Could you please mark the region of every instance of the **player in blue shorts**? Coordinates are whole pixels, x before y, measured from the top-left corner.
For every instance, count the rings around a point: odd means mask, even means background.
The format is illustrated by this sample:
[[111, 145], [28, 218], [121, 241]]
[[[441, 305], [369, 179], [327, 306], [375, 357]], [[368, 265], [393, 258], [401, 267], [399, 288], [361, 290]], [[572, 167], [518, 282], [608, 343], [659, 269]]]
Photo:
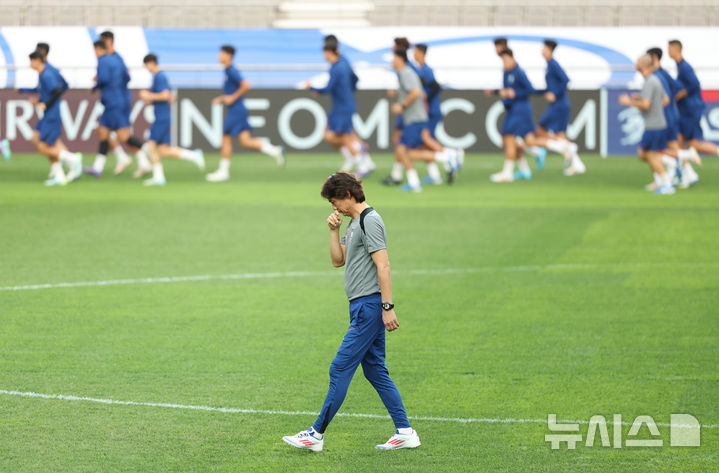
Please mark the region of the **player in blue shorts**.
[[251, 88], [250, 84], [233, 65], [233, 61], [236, 49], [230, 45], [222, 45], [217, 59], [225, 67], [225, 79], [223, 89], [223, 95], [217, 97], [212, 101], [213, 105], [227, 105], [227, 114], [225, 118], [221, 150], [221, 157], [218, 170], [205, 176], [208, 182], [222, 182], [230, 180], [230, 160], [232, 153], [232, 141], [235, 136], [242, 147], [260, 152], [274, 158], [278, 166], [283, 166], [285, 162], [283, 147], [273, 145], [268, 142], [254, 138], [251, 134], [252, 128], [249, 122], [249, 113], [244, 103], [244, 96]]
[[667, 150], [663, 160], [665, 161], [675, 159], [674, 163], [666, 163], [671, 167], [677, 167], [677, 182], [680, 188], [687, 188], [699, 182], [699, 177], [691, 164], [692, 162], [701, 165], [701, 160], [695, 148], [681, 149], [678, 142], [679, 128], [679, 120], [675, 96], [682, 88], [681, 84], [677, 81], [662, 67], [660, 62], [663, 54], [661, 48], [656, 47], [648, 49], [647, 54], [652, 58], [654, 74], [659, 78], [665, 92], [669, 98], [669, 102], [664, 108], [664, 113], [667, 124]]
[[[47, 156], [50, 162], [51, 170], [49, 179], [45, 181], [45, 186], [61, 186], [79, 177], [82, 172], [82, 156], [78, 153], [69, 152], [60, 138], [62, 131], [62, 123], [60, 113], [60, 97], [68, 88], [68, 84], [55, 68], [48, 68], [45, 63], [43, 55], [39, 51], [35, 51], [29, 55], [31, 68], [39, 73], [39, 99], [30, 100], [43, 112], [43, 117], [39, 122], [37, 147], [39, 152]], [[69, 169], [67, 177], [62, 166], [63, 162], [68, 163]]]
[[[107, 49], [107, 54], [116, 59], [121, 65], [123, 81], [123, 89], [125, 100], [125, 107], [123, 112], [127, 117], [127, 122], [131, 123], [132, 96], [128, 85], [130, 80], [128, 69], [122, 57], [115, 49], [114, 34], [112, 31], [103, 31], [100, 35], [100, 39], [104, 42]], [[118, 162], [112, 175], [119, 175], [131, 164], [131, 160], [120, 143], [111, 135], [109, 141], [109, 148], [116, 156]], [[130, 148], [136, 155], [138, 167], [133, 176], [135, 179], [141, 177], [152, 169], [143, 148], [137, 149], [137, 142], [133, 145], [128, 143]]]
[[675, 194], [672, 180], [676, 171], [671, 162], [667, 163], [670, 167], [665, 167], [663, 157], [667, 147], [667, 124], [664, 113], [664, 108], [669, 102], [669, 97], [665, 92], [660, 80], [654, 72], [653, 60], [647, 53], [638, 58], [635, 66], [638, 72], [644, 77], [645, 81], [640, 94], [622, 94], [619, 98], [620, 105], [636, 107], [641, 113], [644, 120], [644, 132], [638, 150], [639, 159], [648, 163], [654, 175], [654, 181], [646, 187], [647, 190], [659, 195]]
[[341, 171], [351, 172], [356, 164], [358, 177], [364, 177], [370, 174], [376, 166], [367, 152], [366, 147], [353, 130], [352, 118], [356, 110], [355, 91], [359, 78], [354, 72], [349, 62], [339, 51], [339, 43], [335, 35], [327, 35], [324, 40], [323, 52], [326, 60], [331, 64], [329, 72], [329, 80], [326, 86], [321, 88], [312, 87], [309, 81], [305, 83], [305, 88], [315, 94], [330, 94], [332, 102], [332, 108], [327, 118], [328, 124], [324, 137], [325, 141], [338, 150], [345, 159]]
[[[547, 109], [538, 122], [536, 133], [538, 137], [548, 137], [567, 142], [569, 147], [563, 154], [568, 165], [564, 171], [565, 175], [569, 176], [586, 173], [586, 169], [577, 152], [578, 146], [567, 138], [566, 131], [569, 123], [571, 110], [567, 88], [570, 79], [554, 57], [554, 52], [557, 46], [557, 42], [547, 38], [543, 43], [542, 55], [547, 62], [547, 67], [545, 75], [546, 89], [542, 92], [549, 105]], [[546, 155], [546, 148], [535, 147], [527, 150], [533, 154], [537, 152], [541, 154], [538, 158], [538, 163], [543, 162]]]
[[675, 96], [677, 102], [679, 115], [679, 139], [681, 147], [686, 146], [695, 148], [698, 152], [715, 156], [719, 155], [719, 148], [716, 144], [704, 140], [701, 122], [705, 106], [702, 96], [700, 83], [693, 69], [683, 57], [682, 44], [679, 40], [671, 40], [668, 44], [668, 55], [676, 62], [678, 74], [677, 79], [682, 88]]
[[141, 90], [140, 97], [147, 105], [152, 105], [155, 119], [151, 127], [149, 139], [145, 144], [145, 148], [149, 154], [152, 165], [153, 174], [152, 178], [145, 180], [143, 185], [150, 186], [164, 186], [166, 182], [161, 157], [171, 157], [192, 162], [202, 171], [205, 167], [204, 155], [201, 150], [192, 150], [171, 146], [171, 138], [170, 134], [171, 122], [170, 104], [173, 99], [171, 88], [165, 72], [159, 68], [157, 55], [149, 54], [144, 57], [143, 62], [146, 68], [153, 76], [152, 86], [150, 90]]

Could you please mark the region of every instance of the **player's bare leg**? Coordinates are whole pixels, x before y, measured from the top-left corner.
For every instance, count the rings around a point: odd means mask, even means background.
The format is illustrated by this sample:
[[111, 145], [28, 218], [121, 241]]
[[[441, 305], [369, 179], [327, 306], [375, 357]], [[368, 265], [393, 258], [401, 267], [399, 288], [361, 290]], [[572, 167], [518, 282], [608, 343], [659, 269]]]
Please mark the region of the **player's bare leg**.
[[278, 166], [284, 166], [285, 162], [284, 151], [282, 147], [273, 145], [271, 143], [252, 137], [250, 130], [243, 130], [238, 137], [238, 141], [241, 146], [247, 149], [251, 149], [262, 153], [274, 158]]
[[230, 174], [229, 175], [230, 161], [232, 154], [232, 136], [225, 134], [222, 138], [220, 153], [221, 157], [217, 171], [206, 175], [206, 180], [209, 182], [223, 182], [229, 180]]
[[495, 183], [514, 182], [514, 168], [518, 155], [518, 144], [515, 135], [503, 135], [502, 139], [505, 157], [503, 167], [501, 171], [490, 176], [490, 180]]

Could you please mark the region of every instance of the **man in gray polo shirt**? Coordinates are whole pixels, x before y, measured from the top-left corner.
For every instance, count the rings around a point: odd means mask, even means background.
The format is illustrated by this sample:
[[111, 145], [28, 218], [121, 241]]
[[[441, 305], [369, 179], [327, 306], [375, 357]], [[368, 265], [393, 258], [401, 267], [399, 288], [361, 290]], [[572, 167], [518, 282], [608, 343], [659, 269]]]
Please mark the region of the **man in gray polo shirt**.
[[659, 79], [654, 73], [653, 60], [647, 53], [637, 58], [636, 70], [641, 73], [645, 80], [641, 93], [632, 95], [624, 94], [619, 97], [619, 104], [626, 106], [632, 106], [637, 108], [643, 116], [645, 128], [638, 150], [638, 157], [642, 160], [647, 162], [654, 174], [654, 182], [648, 185], [646, 189], [659, 195], [674, 194], [675, 190], [672, 184], [672, 179], [676, 170], [673, 160], [668, 160], [666, 164], [673, 166], [666, 170], [662, 159], [667, 147], [666, 120], [664, 114], [664, 107], [669, 104], [669, 100]]
[[[293, 436], [284, 436], [283, 440], [294, 447], [316, 451], [322, 451], [324, 433], [329, 423], [341, 406], [352, 378], [360, 362], [365, 376], [377, 391], [395, 424], [396, 432], [388, 441], [375, 448], [389, 450], [418, 447], [420, 443], [418, 435], [410, 426], [399, 392], [389, 375], [385, 360], [385, 331], [395, 331], [399, 326], [392, 301], [392, 289], [384, 223], [380, 215], [366, 203], [361, 183], [351, 174], [340, 172], [328, 177], [323, 186], [321, 195], [331, 203], [334, 211], [327, 220], [330, 232], [330, 254], [333, 267], [345, 267], [345, 290], [350, 303], [350, 325], [335, 357], [331, 364], [329, 390], [321, 411], [313, 426]], [[341, 240], [339, 235], [343, 214], [352, 218]]]

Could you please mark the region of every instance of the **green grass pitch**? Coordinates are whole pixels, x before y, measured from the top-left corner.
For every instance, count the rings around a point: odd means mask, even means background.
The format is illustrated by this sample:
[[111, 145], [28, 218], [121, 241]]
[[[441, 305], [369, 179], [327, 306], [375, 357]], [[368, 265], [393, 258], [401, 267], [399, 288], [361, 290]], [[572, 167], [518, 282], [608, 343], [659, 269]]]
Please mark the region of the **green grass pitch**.
[[[368, 200], [385, 219], [400, 330], [387, 336], [388, 363], [410, 416], [479, 419], [468, 423], [443, 420], [413, 420], [424, 445], [417, 449], [383, 453], [373, 448], [394, 432], [389, 418], [339, 416], [327, 429], [324, 452], [298, 451], [280, 440], [311, 425], [312, 414], [233, 413], [0, 395], [0, 472], [340, 472], [559, 472], [719, 471], [719, 305], [719, 161], [707, 159], [697, 187], [659, 198], [644, 191], [650, 170], [635, 159], [587, 157], [588, 175], [563, 178], [561, 158], [553, 157], [533, 181], [491, 185], [487, 176], [501, 167], [501, 156], [468, 155], [466, 168], [453, 186], [432, 187], [410, 196], [378, 183], [389, 172], [390, 155], [379, 155], [379, 171], [365, 182]], [[331, 207], [319, 197], [321, 183], [341, 158], [328, 155], [290, 155], [285, 170], [259, 155], [235, 155], [230, 183], [209, 185], [189, 162], [166, 163], [167, 187], [144, 188], [129, 176], [88, 178], [63, 188], [44, 188], [48, 162], [37, 155], [16, 156], [0, 169], [0, 389], [128, 401], [265, 410], [317, 412], [326, 394], [329, 364], [349, 323], [341, 271], [330, 268], [326, 219]], [[700, 448], [670, 447], [668, 426], [659, 426], [663, 448], [648, 448], [585, 446], [587, 424], [579, 426], [583, 439], [575, 450], [549, 448], [547, 423], [486, 420], [543, 419], [553, 412], [558, 418], [588, 421], [591, 416], [620, 414], [626, 423], [643, 414], [665, 425], [672, 413], [692, 413], [703, 425]], [[260, 274], [301, 271], [301, 275], [198, 280], [7, 290], [11, 286], [170, 277]], [[380, 400], [358, 370], [340, 413], [386, 414]], [[216, 167], [217, 155], [208, 157], [210, 170]], [[631, 426], [623, 425], [623, 443]], [[644, 426], [640, 438], [651, 438]]]

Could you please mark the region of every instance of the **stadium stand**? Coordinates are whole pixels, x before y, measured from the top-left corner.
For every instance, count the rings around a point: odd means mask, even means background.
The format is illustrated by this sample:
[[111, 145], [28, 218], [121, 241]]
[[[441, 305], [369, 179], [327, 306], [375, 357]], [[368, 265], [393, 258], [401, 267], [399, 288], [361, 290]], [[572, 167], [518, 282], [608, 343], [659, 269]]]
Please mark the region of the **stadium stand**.
[[84, 3], [78, 0], [4, 0], [0, 5], [0, 23], [4, 26], [119, 25], [157, 27], [201, 28], [214, 27], [280, 27], [284, 28], [378, 26], [382, 25], [540, 26], [711, 26], [719, 24], [719, 2], [703, 0], [685, 0], [679, 3], [673, 0], [541, 0], [537, 1], [521, 0], [451, 0], [440, 2], [429, 0], [353, 0], [342, 2], [331, 0], [244, 0], [240, 4], [222, 0], [160, 0], [149, 3], [143, 0], [126, 0], [120, 4], [110, 0], [97, 0], [91, 3]]

